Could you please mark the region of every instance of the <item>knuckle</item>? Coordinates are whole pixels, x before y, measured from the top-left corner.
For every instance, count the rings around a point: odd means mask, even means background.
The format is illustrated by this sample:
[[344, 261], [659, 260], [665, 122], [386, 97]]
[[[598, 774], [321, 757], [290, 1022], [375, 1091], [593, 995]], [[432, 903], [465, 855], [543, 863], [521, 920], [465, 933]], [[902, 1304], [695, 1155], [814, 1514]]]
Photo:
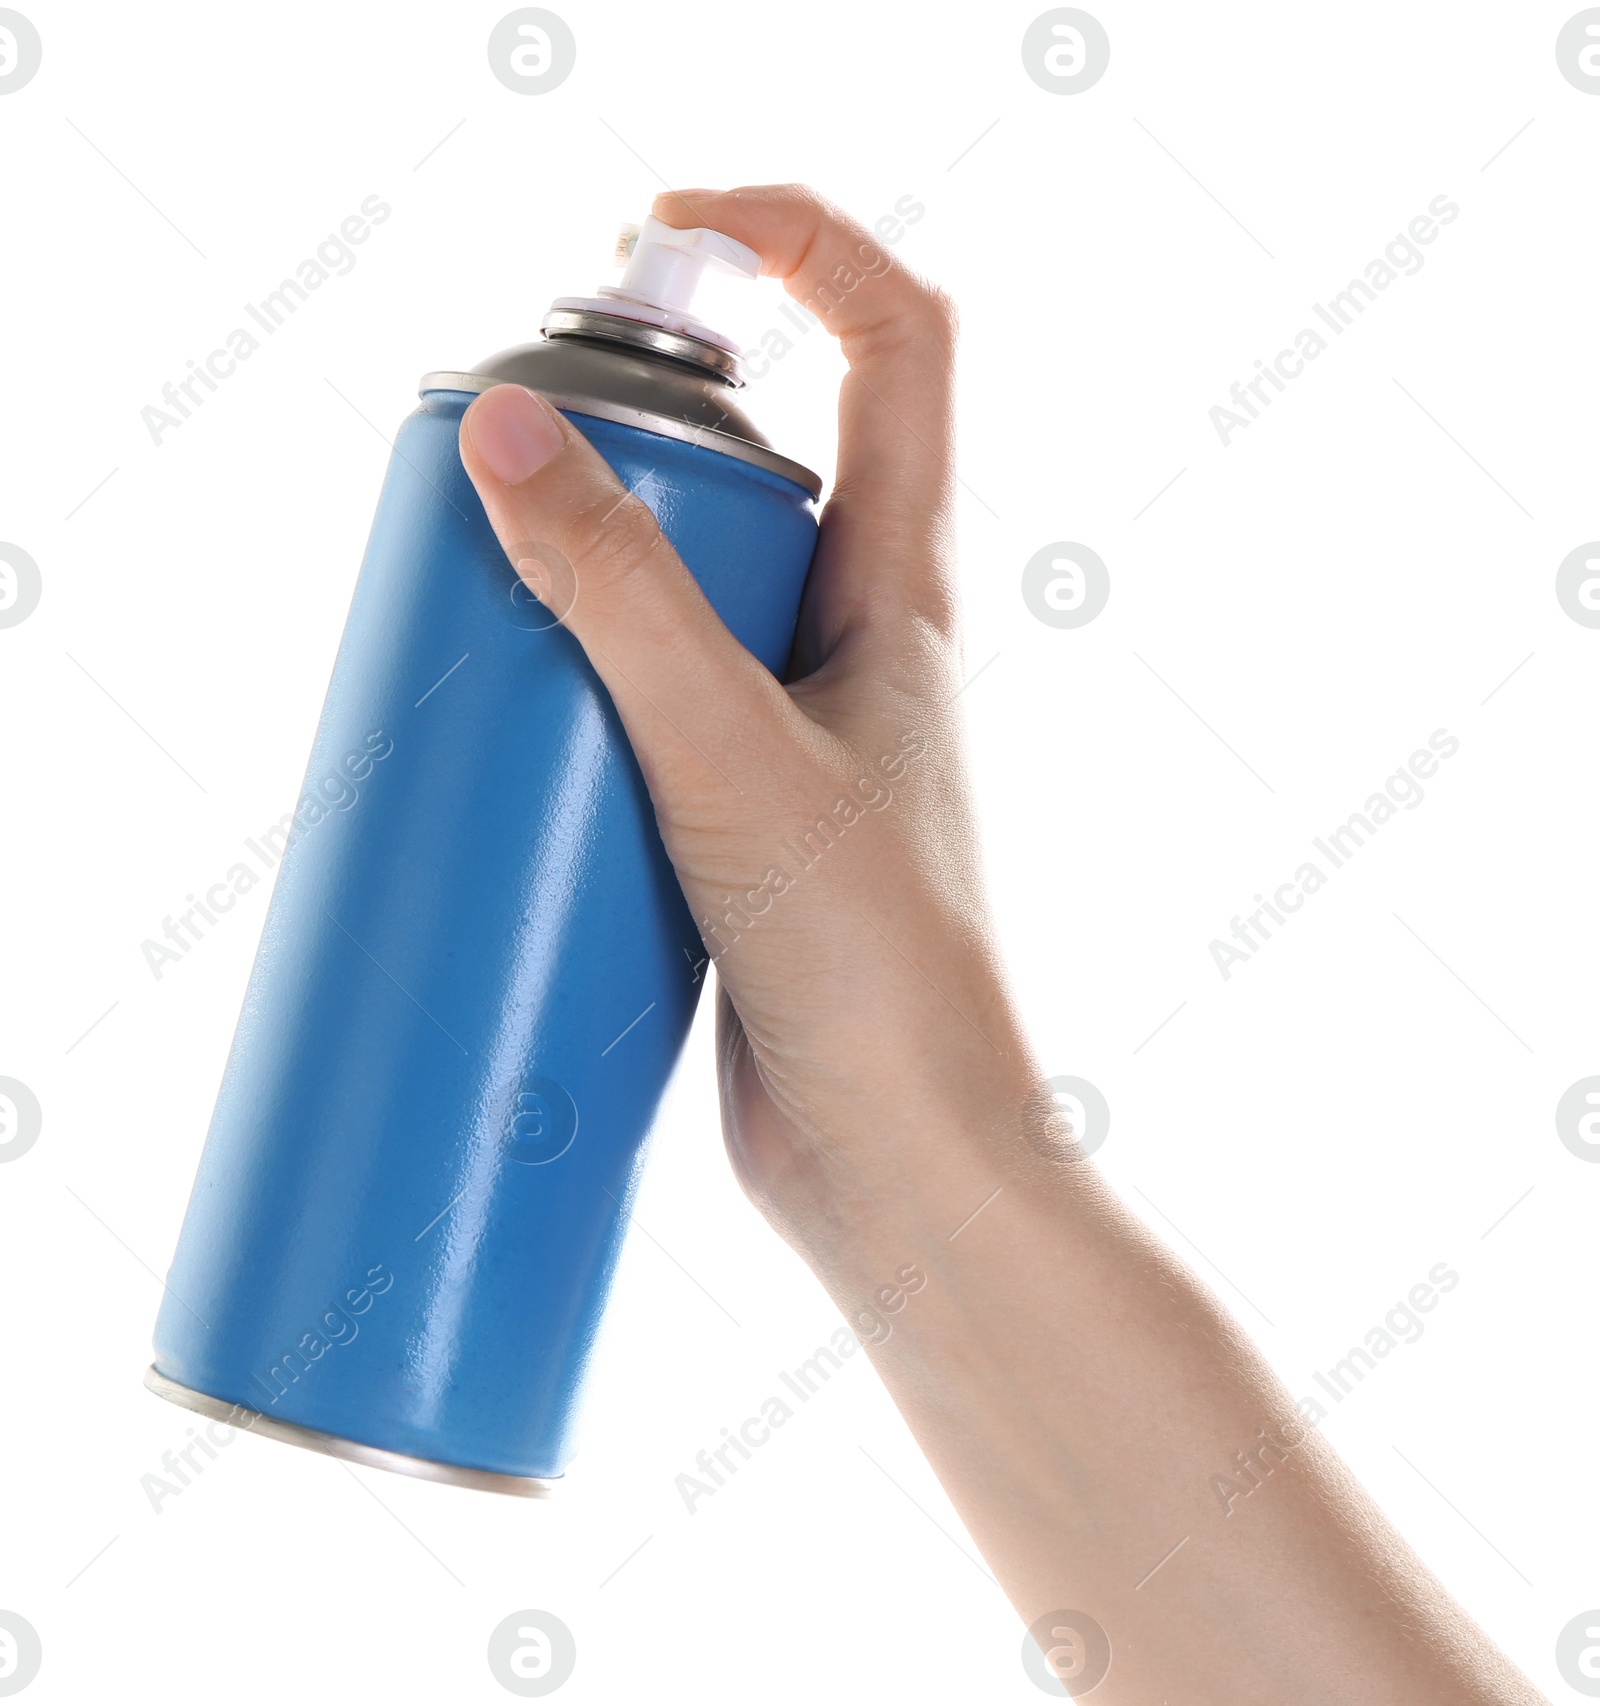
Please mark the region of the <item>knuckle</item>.
[[653, 515], [643, 501], [630, 494], [618, 499], [611, 491], [603, 491], [573, 515], [568, 526], [568, 553], [581, 579], [597, 592], [627, 586], [635, 576], [652, 565], [667, 544]]
[[915, 285], [920, 313], [930, 324], [949, 341], [954, 343], [959, 331], [959, 311], [954, 298], [942, 288], [923, 279], [915, 279]]
[[955, 301], [944, 291], [896, 261], [884, 276], [895, 288], [880, 299], [880, 312], [860, 327], [857, 336], [863, 345], [885, 350], [915, 348], [944, 361], [953, 359], [958, 333], [958, 319]]
[[956, 337], [959, 333], [959, 310], [956, 300], [942, 288], [934, 287], [933, 296], [935, 309], [951, 337]]
[[900, 662], [907, 679], [915, 683], [919, 693], [949, 697], [953, 684], [958, 687], [965, 678], [964, 650], [958, 612], [949, 596], [935, 594], [910, 614]]

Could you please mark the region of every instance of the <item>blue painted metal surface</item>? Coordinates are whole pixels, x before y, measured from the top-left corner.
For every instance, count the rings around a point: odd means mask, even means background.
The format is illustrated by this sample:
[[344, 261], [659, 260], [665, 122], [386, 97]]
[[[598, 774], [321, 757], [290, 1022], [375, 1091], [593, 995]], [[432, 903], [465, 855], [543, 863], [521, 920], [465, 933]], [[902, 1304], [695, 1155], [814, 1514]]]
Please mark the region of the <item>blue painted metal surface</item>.
[[[398, 436], [159, 1319], [155, 1366], [182, 1386], [313, 1429], [414, 1457], [522, 1476], [559, 1476], [572, 1454], [575, 1412], [655, 1112], [686, 1035], [703, 979], [702, 946], [658, 837], [646, 789], [610, 701], [575, 640], [520, 585], [459, 462], [456, 434], [470, 394], [430, 390]], [[570, 416], [650, 507], [734, 634], [774, 672], [785, 665], [817, 526], [807, 493], [775, 474], [708, 449], [576, 413]]]

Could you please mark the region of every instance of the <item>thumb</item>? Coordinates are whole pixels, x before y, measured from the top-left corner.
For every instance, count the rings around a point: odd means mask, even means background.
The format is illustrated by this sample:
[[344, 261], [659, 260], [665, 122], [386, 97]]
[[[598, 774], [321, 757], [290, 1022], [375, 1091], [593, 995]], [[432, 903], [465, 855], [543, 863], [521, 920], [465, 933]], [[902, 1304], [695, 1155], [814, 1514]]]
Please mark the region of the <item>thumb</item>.
[[555, 408], [524, 387], [502, 384], [480, 394], [463, 416], [460, 453], [502, 546], [525, 584], [576, 637], [611, 694], [653, 790], [714, 787], [752, 775], [778, 724], [799, 715], [775, 679], [728, 631], [640, 498], [624, 488], [603, 458]]

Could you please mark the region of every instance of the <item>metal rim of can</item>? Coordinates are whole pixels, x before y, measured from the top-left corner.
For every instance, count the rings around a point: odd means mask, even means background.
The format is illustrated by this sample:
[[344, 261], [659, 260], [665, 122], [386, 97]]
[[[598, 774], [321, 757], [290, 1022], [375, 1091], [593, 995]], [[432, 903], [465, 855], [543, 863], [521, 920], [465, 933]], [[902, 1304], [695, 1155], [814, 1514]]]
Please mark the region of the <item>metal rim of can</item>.
[[[821, 497], [823, 481], [815, 472], [767, 447], [682, 419], [574, 393], [540, 390], [540, 395], [557, 408], [634, 427], [729, 456], [775, 474], [804, 489], [814, 500]], [[435, 390], [480, 393], [506, 381], [499, 378], [460, 371], [440, 370], [424, 374], [419, 381], [419, 396]]]
[[744, 388], [738, 353], [708, 341], [624, 316], [556, 306], [548, 312], [540, 328], [545, 338], [574, 336], [644, 348], [678, 361], [698, 372], [711, 373], [733, 388]]
[[250, 1433], [359, 1464], [465, 1488], [528, 1498], [550, 1497], [559, 1487], [562, 1477], [544, 1478], [512, 1475], [393, 1452], [269, 1416], [239, 1404], [233, 1404], [172, 1381], [152, 1363], [145, 1373], [144, 1384], [152, 1393], [176, 1405]]

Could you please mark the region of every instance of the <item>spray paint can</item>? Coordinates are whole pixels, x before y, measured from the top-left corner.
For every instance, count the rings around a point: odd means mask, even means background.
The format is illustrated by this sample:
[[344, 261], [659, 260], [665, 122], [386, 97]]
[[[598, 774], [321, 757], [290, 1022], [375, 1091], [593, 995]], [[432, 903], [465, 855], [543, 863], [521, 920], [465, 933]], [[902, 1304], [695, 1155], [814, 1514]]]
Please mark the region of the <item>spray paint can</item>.
[[504, 381], [527, 385], [558, 406], [647, 504], [733, 634], [774, 673], [785, 667], [816, 534], [817, 476], [774, 451], [739, 406], [736, 347], [688, 313], [704, 266], [756, 276], [759, 257], [728, 237], [651, 222], [624, 231], [622, 285], [554, 303], [537, 342], [501, 353], [469, 372], [430, 373], [396, 440], [299, 801], [267, 851], [283, 860], [157, 1324], [150, 1388], [194, 1410], [340, 1456], [448, 1482], [537, 1497], [567, 1468], [585, 1374], [640, 1177], [648, 1132], [706, 979], [706, 954], [658, 835], [643, 780], [608, 695], [571, 634], [522, 586], [458, 459], [458, 425], [474, 394]]

